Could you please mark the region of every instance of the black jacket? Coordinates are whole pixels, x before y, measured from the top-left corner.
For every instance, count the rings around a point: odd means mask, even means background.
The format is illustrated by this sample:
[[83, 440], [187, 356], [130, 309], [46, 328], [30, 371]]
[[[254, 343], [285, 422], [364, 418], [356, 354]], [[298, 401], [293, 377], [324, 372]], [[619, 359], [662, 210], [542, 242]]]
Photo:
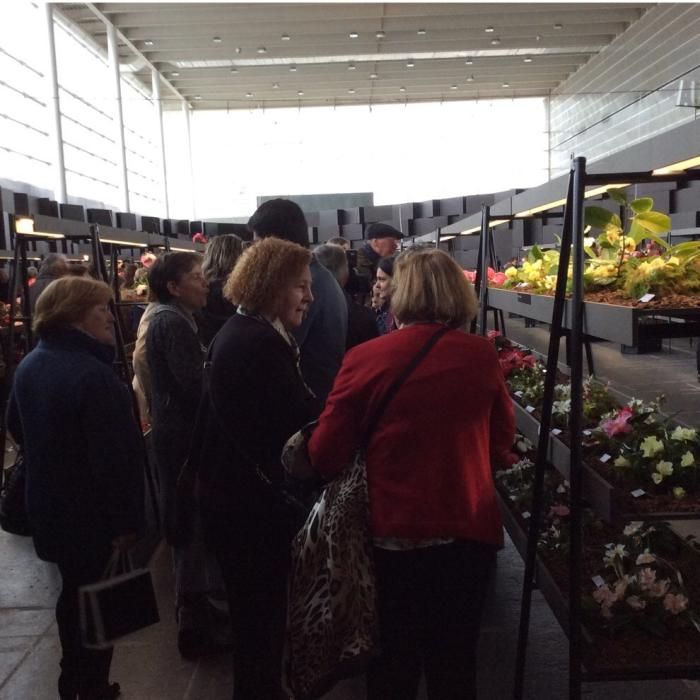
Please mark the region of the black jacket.
[[379, 336], [375, 312], [370, 308], [359, 303], [353, 300], [346, 291], [345, 295], [348, 311], [348, 330], [346, 344], [346, 349], [348, 350], [362, 343]]
[[216, 337], [209, 354], [210, 363], [205, 380], [208, 394], [204, 407], [207, 422], [200, 457], [200, 473], [203, 507], [228, 512], [266, 512], [268, 517], [273, 517], [274, 499], [272, 491], [254, 475], [255, 466], [261, 466], [275, 483], [283, 480], [283, 470], [280, 460], [281, 451], [287, 439], [300, 428], [318, 415], [320, 406], [306, 388], [298, 369], [294, 350], [268, 322], [237, 314], [228, 320]]
[[143, 443], [126, 386], [117, 378], [112, 366], [113, 350], [78, 330], [72, 329], [40, 342], [17, 367], [8, 412], [8, 427], [25, 452], [27, 472], [27, 505], [37, 554], [47, 561], [58, 561], [92, 550], [102, 551], [115, 536], [142, 530], [144, 514], [144, 464]]
[[223, 296], [223, 289], [226, 279], [221, 280], [213, 280], [209, 281], [209, 289], [206, 306], [196, 315], [196, 319], [199, 330], [199, 336], [204, 346], [208, 347], [216, 334], [224, 324], [236, 311], [236, 306]]

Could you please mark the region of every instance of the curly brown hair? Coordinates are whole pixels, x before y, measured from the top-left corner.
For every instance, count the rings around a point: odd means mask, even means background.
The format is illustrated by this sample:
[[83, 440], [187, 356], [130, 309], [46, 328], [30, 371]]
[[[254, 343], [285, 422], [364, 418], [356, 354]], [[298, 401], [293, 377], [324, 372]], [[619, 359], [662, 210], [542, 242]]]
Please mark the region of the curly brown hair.
[[233, 303], [252, 313], [276, 313], [281, 296], [296, 277], [302, 274], [304, 269], [311, 261], [310, 251], [295, 243], [276, 238], [270, 237], [255, 242], [243, 252], [227, 281], [223, 291], [224, 296]]

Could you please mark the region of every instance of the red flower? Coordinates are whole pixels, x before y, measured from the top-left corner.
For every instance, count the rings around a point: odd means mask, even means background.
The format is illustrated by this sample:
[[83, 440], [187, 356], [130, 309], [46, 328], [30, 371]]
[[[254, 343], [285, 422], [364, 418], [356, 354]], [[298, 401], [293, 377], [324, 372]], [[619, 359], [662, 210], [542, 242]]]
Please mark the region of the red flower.
[[201, 232], [197, 232], [193, 235], [192, 240], [193, 242], [198, 243], [207, 244], [208, 240], [205, 235]]

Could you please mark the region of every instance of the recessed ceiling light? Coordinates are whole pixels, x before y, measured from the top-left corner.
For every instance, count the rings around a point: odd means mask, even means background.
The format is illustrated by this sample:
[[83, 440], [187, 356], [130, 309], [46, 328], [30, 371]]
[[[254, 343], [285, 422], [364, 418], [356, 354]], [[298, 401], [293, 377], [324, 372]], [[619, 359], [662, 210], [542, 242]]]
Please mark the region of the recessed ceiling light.
[[414, 61], [410, 60], [409, 60], [406, 65], [407, 68], [413, 68], [415, 65]]
[[406, 88], [404, 86], [400, 86], [402, 87], [399, 87], [399, 91], [404, 92], [406, 91]]
[[473, 59], [469, 58], [468, 57], [465, 61], [465, 64], [468, 65], [472, 65], [473, 63]]
[[559, 30], [563, 29], [563, 25], [560, 23], [556, 23], [552, 26], [555, 30]]
[[421, 35], [420, 36], [428, 34], [427, 33], [427, 31], [425, 29], [421, 28], [417, 30], [417, 35]]
[[485, 32], [488, 33], [493, 33], [494, 31], [494, 27], [492, 26], [488, 26], [485, 28]]
[[503, 82], [502, 87], [503, 88], [509, 88], [510, 86], [511, 85], [507, 82]]
[[381, 39], [385, 38], [386, 34], [385, 32], [380, 30], [381, 31], [377, 31], [375, 35], [377, 39]]
[[542, 37], [540, 34], [536, 34], [535, 36], [535, 40], [537, 41], [541, 41]]
[[358, 38], [359, 37], [359, 33], [355, 31], [353, 31], [349, 33], [349, 38], [354, 39]]
[[299, 95], [297, 96], [303, 96], [304, 94], [305, 93], [301, 90], [299, 90], [297, 94]]
[[212, 41], [217, 44], [222, 42], [222, 41], [221, 37], [217, 36], [213, 37]]
[[274, 88], [272, 89], [279, 89], [279, 84], [277, 83], [273, 83], [272, 87]]
[[533, 61], [532, 57], [525, 57], [523, 60], [523, 62], [527, 63], [531, 63]]
[[489, 42], [492, 43], [490, 44], [495, 46], [500, 45], [501, 42], [500, 38], [496, 37], [495, 37]]
[[375, 73], [371, 73], [369, 76], [370, 79], [374, 80], [378, 78], [378, 74]]
[[247, 97], [245, 98], [249, 98], [253, 97], [253, 93], [249, 92], [247, 92], [245, 96]]
[[285, 34], [281, 35], [281, 40], [284, 41], [288, 41], [290, 40], [290, 36], [288, 34]]
[[456, 85], [451, 85], [450, 89], [453, 90], [457, 90], [458, 88], [458, 86]]
[[355, 70], [356, 68], [356, 66], [352, 63], [348, 65], [348, 70]]
[[471, 75], [467, 77], [467, 82], [474, 82], [474, 77], [475, 76]]
[[291, 72], [295, 72], [297, 71], [297, 67], [294, 65], [290, 65], [289, 70]]
[[196, 100], [202, 100], [201, 95], [195, 95], [194, 98]]
[[349, 90], [348, 88], [348, 93], [351, 94], [355, 94], [355, 89], [350, 88]]
[[176, 71], [171, 73], [171, 77], [179, 77], [180, 73]]
[[233, 66], [230, 70], [231, 73], [234, 74], [238, 73], [238, 69], [234, 67]]
[[262, 46], [260, 47], [258, 47], [256, 51], [257, 51], [258, 54], [265, 54], [267, 51], [266, 47]]
[[242, 52], [242, 48], [240, 47], [236, 47], [235, 49], [235, 53], [237, 54], [241, 54]]
[[144, 43], [145, 46], [152, 46], [154, 45], [154, 41], [149, 39], [150, 40], [145, 40]]

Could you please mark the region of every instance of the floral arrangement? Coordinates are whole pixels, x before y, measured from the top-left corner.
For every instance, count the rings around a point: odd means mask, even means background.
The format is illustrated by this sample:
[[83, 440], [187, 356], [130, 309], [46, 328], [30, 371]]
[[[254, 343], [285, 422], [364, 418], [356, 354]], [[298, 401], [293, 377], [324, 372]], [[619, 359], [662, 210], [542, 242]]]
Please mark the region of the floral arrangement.
[[192, 237], [192, 241], [195, 243], [207, 244], [208, 240], [206, 236], [201, 232], [196, 232]]
[[681, 572], [669, 561], [669, 556], [678, 555], [679, 542], [667, 523], [661, 522], [651, 523], [631, 522], [624, 529], [622, 536], [617, 543], [606, 544], [603, 559], [603, 568], [597, 581], [598, 585], [587, 601], [589, 609], [598, 611], [604, 627], [611, 632], [631, 624], [659, 637], [665, 636], [668, 627], [672, 625], [681, 626], [691, 624], [700, 632], [700, 619], [692, 609]]
[[[487, 278], [489, 286], [502, 287], [508, 278], [505, 272], [496, 272], [490, 265], [487, 269]], [[474, 270], [464, 270], [464, 273], [467, 278], [472, 284], [476, 283], [477, 272]]]
[[141, 264], [146, 268], [150, 268], [156, 261], [158, 256], [151, 252], [147, 252], [141, 255], [140, 260]]

